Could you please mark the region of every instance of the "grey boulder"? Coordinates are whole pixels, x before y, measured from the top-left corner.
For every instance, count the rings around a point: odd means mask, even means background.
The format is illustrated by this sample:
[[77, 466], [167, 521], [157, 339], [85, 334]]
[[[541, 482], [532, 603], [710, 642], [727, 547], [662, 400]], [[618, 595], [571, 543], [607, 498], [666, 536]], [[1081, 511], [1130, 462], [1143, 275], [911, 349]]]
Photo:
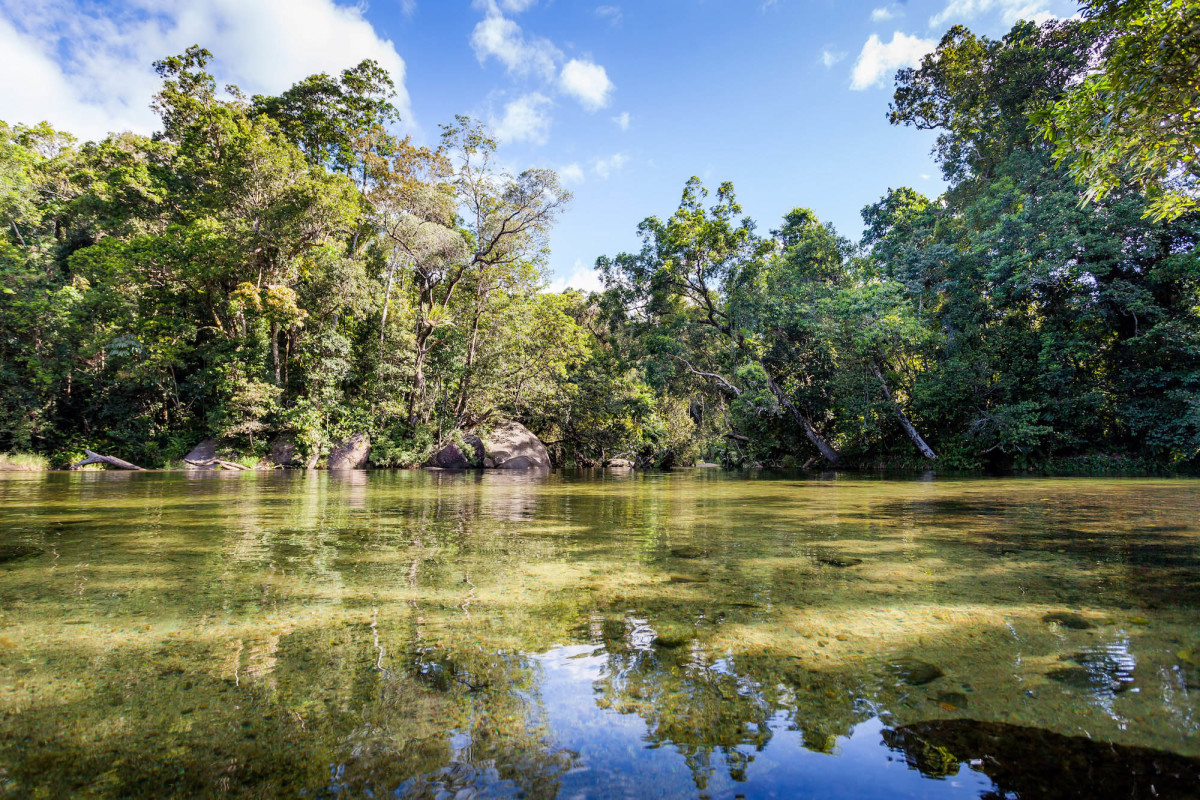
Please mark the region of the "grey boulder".
[[362, 469], [366, 467], [370, 451], [370, 437], [364, 433], [356, 433], [344, 441], [333, 446], [327, 461], [327, 470]]
[[497, 469], [515, 470], [534, 469], [550, 469], [552, 465], [548, 452], [544, 444], [531, 432], [521, 424], [513, 421], [505, 421], [493, 428], [488, 437], [486, 457], [491, 459]]

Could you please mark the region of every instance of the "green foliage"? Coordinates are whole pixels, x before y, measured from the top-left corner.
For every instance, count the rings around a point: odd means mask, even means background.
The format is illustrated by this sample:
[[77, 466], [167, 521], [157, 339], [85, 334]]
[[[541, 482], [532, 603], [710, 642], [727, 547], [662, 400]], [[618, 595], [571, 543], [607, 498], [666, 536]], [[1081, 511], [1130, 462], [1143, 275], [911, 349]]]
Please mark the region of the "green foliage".
[[203, 437], [217, 436], [223, 452], [256, 460], [279, 434], [292, 438], [304, 463], [315, 463], [348, 435], [367, 433], [377, 466], [418, 466], [438, 447], [512, 417], [543, 437], [558, 464], [597, 465], [618, 457], [657, 467], [715, 458], [731, 465], [940, 465], [953, 468], [1192, 467], [1200, 456], [1200, 212], [1195, 210], [1195, 3], [1096, 2], [1084, 21], [1019, 24], [997, 41], [954, 27], [920, 66], [898, 72], [891, 121], [939, 132], [935, 152], [951, 187], [937, 199], [901, 186], [863, 210], [864, 238], [852, 244], [805, 207], [794, 208], [766, 235], [745, 215], [729, 182], [710, 194], [696, 177], [686, 182], [675, 212], [639, 224], [640, 249], [597, 261], [607, 289], [595, 294], [545, 292], [549, 230], [570, 199], [550, 170], [503, 171], [496, 141], [478, 121], [457, 117], [434, 148], [394, 136], [393, 82], [374, 62], [305, 79], [275, 98], [219, 91], [202, 47], [159, 61], [161, 132], [150, 138], [121, 133], [84, 145], [46, 125], [0, 127], [0, 448], [67, 458], [89, 446], [150, 466], [176, 461]]
[[1083, 201], [1092, 202], [1133, 183], [1149, 198], [1145, 213], [1155, 219], [1176, 218], [1197, 208], [1200, 186], [1200, 7], [1194, 0], [1087, 0], [1083, 5], [1088, 27], [1104, 46], [1102, 63], [1053, 105], [1034, 116], [1047, 138], [1055, 142], [1055, 156], [1085, 188]]
[[27, 453], [0, 453], [0, 471], [44, 471], [50, 469], [50, 463], [48, 458], [42, 455]]
[[[919, 67], [899, 72], [890, 120], [940, 132], [935, 150], [951, 188], [935, 201], [902, 186], [864, 210], [865, 236], [855, 249], [803, 207], [789, 212], [770, 238], [759, 237], [724, 184], [712, 209], [702, 207], [703, 189], [695, 179], [687, 184], [679, 210], [667, 222], [651, 216], [639, 226], [643, 249], [598, 262], [610, 287], [608, 320], [645, 379], [672, 395], [719, 410], [724, 441], [708, 439], [705, 452], [732, 464], [797, 464], [820, 458], [828, 462], [913, 465], [923, 457], [953, 468], [1034, 468], [1076, 463], [1101, 453], [1104, 463], [1187, 465], [1200, 454], [1200, 318], [1200, 268], [1195, 251], [1200, 219], [1193, 213], [1162, 220], [1155, 191], [1092, 193], [1093, 204], [1083, 210], [1084, 192], [1030, 121], [1071, 94], [1101, 47], [1114, 65], [1113, 34], [1095, 23], [1020, 23], [997, 41], [954, 27]], [[1191, 45], [1158, 37], [1167, 50], [1166, 71]], [[1129, 14], [1132, 4], [1107, 4], [1105, 13]], [[1154, 13], [1176, 14], [1175, 4], [1165, 3]], [[1143, 89], [1168, 74], [1142, 80]], [[1143, 63], [1132, 74], [1152, 71]]]
[[569, 314], [573, 300], [540, 292], [547, 229], [569, 198], [546, 169], [509, 175], [495, 168], [495, 142], [480, 124], [462, 117], [446, 129], [442, 148], [423, 150], [386, 132], [396, 118], [391, 77], [369, 60], [336, 76], [312, 75], [277, 97], [246, 98], [234, 87], [218, 93], [208, 51], [196, 46], [155, 65], [164, 82], [154, 101], [163, 129], [151, 139], [122, 133], [84, 146], [47, 126], [0, 126], [0, 293], [0, 446], [59, 453], [106, 447], [148, 467], [177, 460], [201, 438], [216, 436], [224, 452], [262, 455], [277, 434], [289, 434], [305, 462], [327, 455], [333, 444], [358, 431], [373, 435], [377, 463], [411, 465], [457, 431], [506, 417], [546, 420], [572, 391], [571, 372], [589, 356], [589, 336]]

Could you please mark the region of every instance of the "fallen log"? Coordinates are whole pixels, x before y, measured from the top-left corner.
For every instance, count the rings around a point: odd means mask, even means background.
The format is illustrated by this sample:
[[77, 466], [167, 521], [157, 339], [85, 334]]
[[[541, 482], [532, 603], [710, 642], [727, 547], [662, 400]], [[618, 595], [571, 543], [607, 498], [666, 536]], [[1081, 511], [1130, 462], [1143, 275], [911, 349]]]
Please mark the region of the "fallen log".
[[214, 458], [202, 460], [194, 460], [184, 458], [184, 462], [190, 465], [198, 467], [206, 467], [219, 466], [224, 469], [234, 471], [242, 471], [253, 470], [254, 468], [235, 463]]
[[126, 461], [113, 457], [104, 455], [85, 449], [86, 458], [79, 462], [71, 465], [70, 469], [75, 469], [92, 464], [102, 463], [120, 469], [138, 471], [145, 471], [142, 467], [138, 466]]

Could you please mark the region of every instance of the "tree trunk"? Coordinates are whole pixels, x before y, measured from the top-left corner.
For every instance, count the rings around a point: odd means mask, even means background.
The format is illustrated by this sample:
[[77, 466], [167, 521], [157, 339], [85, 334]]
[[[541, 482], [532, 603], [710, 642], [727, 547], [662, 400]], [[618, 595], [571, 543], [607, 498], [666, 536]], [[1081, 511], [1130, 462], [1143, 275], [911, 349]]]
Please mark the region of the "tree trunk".
[[409, 400], [409, 425], [415, 427], [418, 419], [418, 404], [423, 401], [425, 393], [425, 378], [423, 369], [425, 357], [428, 352], [424, 345], [424, 339], [419, 336], [415, 352], [414, 367], [414, 381]]
[[271, 322], [272, 353], [274, 370], [274, 379], [277, 386], [281, 384], [281, 368], [278, 339], [279, 335], [278, 322]]
[[930, 446], [924, 440], [911, 422], [907, 417], [899, 403], [895, 400], [878, 365], [873, 360], [870, 364], [873, 373], [881, 385], [883, 392], [889, 402], [893, 407], [895, 415], [908, 436], [921, 454], [927, 459], [934, 460], [938, 457]]
[[120, 469], [138, 471], [143, 471], [145, 470], [141, 467], [117, 458], [103, 455], [86, 449], [84, 451], [87, 458], [81, 461], [71, 465], [70, 469], [77, 469], [83, 466], [99, 463], [106, 464]]
[[779, 402], [802, 427], [808, 439], [831, 465], [836, 465], [840, 457], [837, 451], [832, 446], [816, 429], [810, 420], [795, 405], [775, 380], [768, 373], [767, 378], [769, 387]]
[[394, 261], [389, 263], [386, 280], [385, 291], [385, 295], [382, 310], [381, 321], [380, 344], [380, 357], [382, 358], [390, 300], [390, 293], [392, 289], [396, 267]]
[[466, 408], [475, 357], [476, 358], [479, 322], [481, 317], [481, 309], [477, 308], [473, 321], [463, 377], [460, 386], [459, 397], [456, 404], [455, 417], [457, 422], [461, 423]]

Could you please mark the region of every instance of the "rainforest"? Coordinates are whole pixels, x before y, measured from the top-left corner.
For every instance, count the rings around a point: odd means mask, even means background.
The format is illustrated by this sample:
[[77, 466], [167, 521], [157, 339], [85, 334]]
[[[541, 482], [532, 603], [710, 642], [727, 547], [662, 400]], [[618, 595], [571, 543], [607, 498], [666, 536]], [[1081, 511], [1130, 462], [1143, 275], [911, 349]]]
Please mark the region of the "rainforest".
[[212, 55], [199, 45], [157, 62], [159, 132], [83, 142], [42, 122], [0, 124], [0, 452], [57, 468], [95, 450], [148, 467], [174, 467], [201, 440], [212, 439], [216, 454], [253, 465], [285, 441], [299, 464], [318, 466], [347, 437], [365, 437], [374, 468], [427, 465], [440, 449], [513, 419], [544, 441], [555, 466], [601, 466], [621, 459], [646, 468], [711, 462], [729, 467], [1016, 469], [1053, 471], [1190, 470], [1200, 454], [1200, 281], [1195, 68], [1200, 36], [1192, 3], [1091, 2], [1080, 19], [1017, 24], [995, 40], [955, 26], [919, 65], [898, 71], [887, 113], [893, 125], [937, 131], [936, 157], [949, 189], [936, 198], [902, 186], [863, 201], [861, 239], [849, 240], [802, 204], [768, 221], [745, 217], [732, 183], [685, 182], [677, 208], [647, 208], [633, 252], [596, 253], [603, 291], [548, 291], [548, 231], [571, 207], [571, 196], [552, 169], [508, 170], [496, 138], [477, 119], [450, 119], [433, 146], [394, 134], [393, 79], [374, 61], [306, 78], [277, 96], [249, 96], [208, 73]]

